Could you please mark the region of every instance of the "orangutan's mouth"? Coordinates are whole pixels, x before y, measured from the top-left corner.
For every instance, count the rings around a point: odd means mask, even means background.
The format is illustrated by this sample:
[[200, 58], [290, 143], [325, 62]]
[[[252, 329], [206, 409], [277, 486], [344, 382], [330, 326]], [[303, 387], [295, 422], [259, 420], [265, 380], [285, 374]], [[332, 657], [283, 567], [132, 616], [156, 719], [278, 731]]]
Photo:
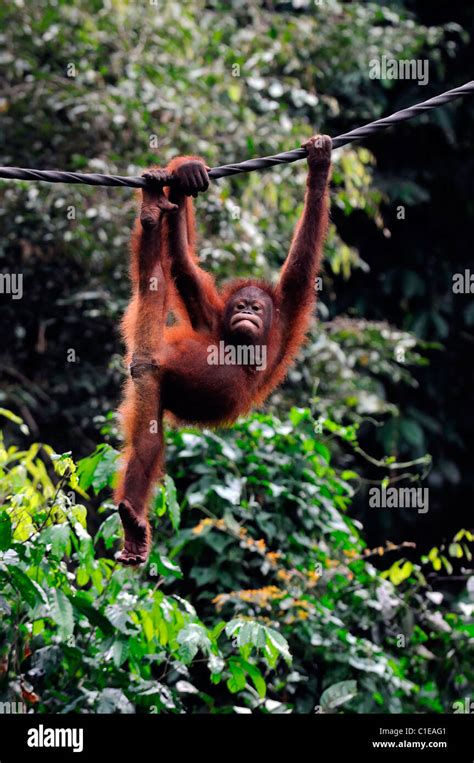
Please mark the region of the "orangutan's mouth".
[[255, 328], [260, 331], [261, 327], [261, 321], [259, 317], [251, 313], [240, 312], [235, 314], [232, 318], [230, 322], [230, 328], [233, 330], [240, 329], [244, 328], [244, 324], [250, 324], [250, 326], [245, 326], [251, 329]]

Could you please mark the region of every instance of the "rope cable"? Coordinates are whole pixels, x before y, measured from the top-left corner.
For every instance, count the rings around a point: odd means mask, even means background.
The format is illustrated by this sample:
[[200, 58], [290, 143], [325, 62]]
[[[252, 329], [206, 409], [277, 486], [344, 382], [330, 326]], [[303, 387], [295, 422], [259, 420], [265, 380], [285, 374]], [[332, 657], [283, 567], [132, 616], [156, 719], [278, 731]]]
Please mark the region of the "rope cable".
[[[419, 114], [437, 107], [463, 96], [474, 94], [474, 80], [463, 85], [445, 92], [413, 106], [400, 110], [389, 116], [374, 121], [333, 138], [333, 149], [338, 148], [356, 140], [364, 139], [398, 123], [411, 119]], [[82, 184], [95, 186], [124, 187], [146, 187], [146, 180], [141, 177], [69, 172], [54, 170], [41, 170], [13, 167], [0, 167], [0, 178], [48, 182], [55, 183]], [[209, 178], [216, 179], [242, 173], [260, 170], [280, 164], [290, 163], [306, 157], [307, 153], [303, 147], [274, 155], [247, 160], [242, 162], [214, 167], [209, 171]], [[173, 178], [170, 173], [167, 184], [172, 184]]]

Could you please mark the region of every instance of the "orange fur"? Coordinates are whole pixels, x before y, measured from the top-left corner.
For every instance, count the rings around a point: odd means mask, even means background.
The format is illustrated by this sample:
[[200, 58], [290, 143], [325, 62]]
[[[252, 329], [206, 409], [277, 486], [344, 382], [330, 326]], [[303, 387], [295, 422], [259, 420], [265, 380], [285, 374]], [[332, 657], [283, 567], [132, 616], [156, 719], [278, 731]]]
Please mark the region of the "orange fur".
[[[328, 162], [310, 170], [304, 212], [297, 226], [288, 257], [276, 286], [254, 279], [236, 279], [218, 291], [213, 278], [199, 267], [195, 251], [195, 227], [193, 203], [189, 196], [185, 197], [179, 185], [165, 190], [168, 200], [177, 205], [178, 211], [160, 213], [158, 224], [150, 230], [143, 230], [138, 216], [132, 235], [130, 274], [132, 285], [132, 297], [122, 322], [122, 332], [126, 347], [126, 363], [132, 364], [133, 378], [126, 381], [124, 401], [120, 409], [125, 441], [123, 464], [114, 498], [120, 505], [126, 533], [126, 547], [121, 560], [132, 564], [147, 557], [149, 541], [146, 516], [151, 489], [163, 473], [163, 414], [179, 422], [209, 425], [228, 424], [256, 405], [260, 405], [283, 379], [305, 337], [315, 302], [314, 279], [318, 273], [328, 217]], [[263, 371], [247, 366], [209, 365], [207, 350], [222, 341], [226, 335], [226, 305], [245, 287], [257, 287], [269, 297], [273, 306], [273, 320], [266, 334], [267, 366]], [[184, 172], [193, 173], [198, 157], [177, 157], [166, 167], [180, 178]], [[169, 310], [179, 319], [172, 327], [165, 325]]]

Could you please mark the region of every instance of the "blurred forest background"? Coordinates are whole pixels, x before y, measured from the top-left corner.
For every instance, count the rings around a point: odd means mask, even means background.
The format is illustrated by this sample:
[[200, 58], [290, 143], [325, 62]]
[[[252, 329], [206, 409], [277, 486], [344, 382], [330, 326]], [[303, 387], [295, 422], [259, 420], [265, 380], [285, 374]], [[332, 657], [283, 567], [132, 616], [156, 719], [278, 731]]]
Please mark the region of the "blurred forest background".
[[[339, 707], [357, 712], [448, 711], [469, 685], [470, 587], [473, 478], [471, 448], [474, 303], [470, 294], [453, 294], [452, 276], [471, 267], [473, 203], [472, 98], [465, 98], [373, 138], [334, 152], [331, 225], [317, 314], [309, 342], [288, 379], [263, 411], [227, 433], [169, 432], [168, 481], [153, 503], [157, 542], [150, 568], [139, 574], [117, 568], [111, 560], [119, 529], [109, 496], [120, 442], [114, 414], [124, 376], [118, 325], [128, 297], [128, 240], [136, 205], [132, 190], [0, 181], [0, 271], [23, 274], [23, 299], [2, 295], [1, 402], [5, 424], [1, 467], [0, 560], [0, 695], [21, 696], [30, 706], [49, 711], [201, 711], [330, 712]], [[291, 149], [318, 130], [335, 136], [472, 79], [473, 7], [460, 0], [403, 0], [379, 3], [296, 0], [286, 2], [99, 0], [25, 3], [7, 0], [0, 7], [0, 164], [138, 176], [151, 162], [165, 163], [177, 153], [197, 153], [212, 166]], [[221, 280], [236, 275], [274, 277], [285, 257], [302, 204], [306, 166], [301, 162], [216, 182], [197, 202], [201, 262]], [[429, 487], [429, 511], [369, 508], [367, 488], [381, 482]], [[383, 58], [429, 60], [429, 81], [370, 79], [370, 60]]]

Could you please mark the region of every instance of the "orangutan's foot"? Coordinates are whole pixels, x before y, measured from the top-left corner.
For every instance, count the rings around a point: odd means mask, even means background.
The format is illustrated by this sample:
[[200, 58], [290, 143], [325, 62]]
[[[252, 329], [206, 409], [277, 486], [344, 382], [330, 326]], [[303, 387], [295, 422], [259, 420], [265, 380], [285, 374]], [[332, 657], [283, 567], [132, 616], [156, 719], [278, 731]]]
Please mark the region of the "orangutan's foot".
[[124, 529], [125, 539], [124, 547], [117, 557], [117, 561], [125, 565], [134, 566], [145, 563], [148, 557], [150, 548], [150, 528], [147, 519], [138, 517], [128, 502], [124, 501], [119, 504], [118, 509]]

